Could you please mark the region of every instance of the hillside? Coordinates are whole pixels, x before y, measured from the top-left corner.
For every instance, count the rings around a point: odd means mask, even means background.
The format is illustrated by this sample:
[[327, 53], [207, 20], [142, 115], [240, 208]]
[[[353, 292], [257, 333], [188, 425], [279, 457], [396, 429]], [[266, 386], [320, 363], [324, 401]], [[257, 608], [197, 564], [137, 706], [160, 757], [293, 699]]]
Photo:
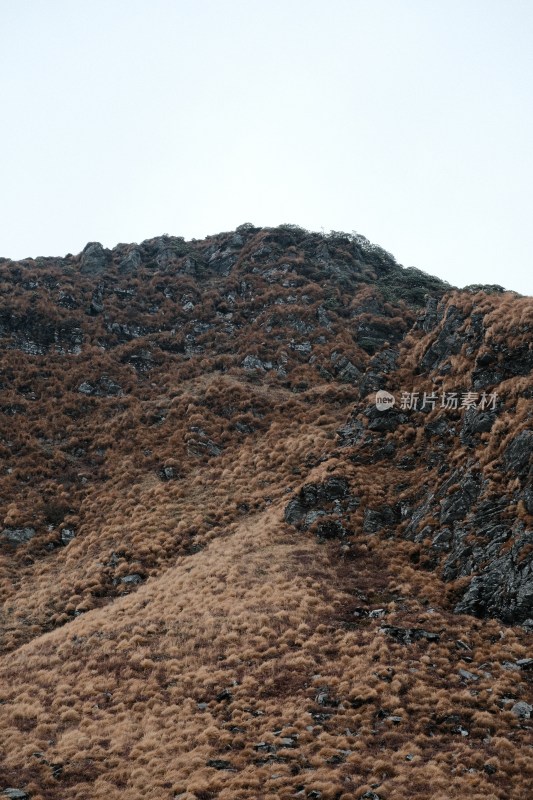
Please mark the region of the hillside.
[[[533, 299], [492, 285], [458, 290], [420, 271], [399, 266], [391, 255], [355, 233], [314, 234], [292, 225], [261, 229], [249, 224], [197, 242], [166, 236], [109, 250], [90, 242], [79, 256], [0, 261], [0, 426], [0, 789], [21, 800], [214, 799], [433, 800], [527, 800], [533, 783], [532, 719], [533, 551]], [[380, 391], [394, 395], [394, 407], [377, 408]]]

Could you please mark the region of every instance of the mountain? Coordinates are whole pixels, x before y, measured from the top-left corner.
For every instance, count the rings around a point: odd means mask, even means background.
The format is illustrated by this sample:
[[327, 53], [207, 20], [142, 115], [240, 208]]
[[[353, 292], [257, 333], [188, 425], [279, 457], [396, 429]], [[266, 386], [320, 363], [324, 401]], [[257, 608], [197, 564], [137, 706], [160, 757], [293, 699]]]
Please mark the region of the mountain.
[[293, 225], [262, 229], [246, 223], [232, 232], [192, 241], [167, 235], [110, 250], [93, 241], [77, 256], [0, 261], [0, 451], [0, 792], [11, 798], [236, 800], [255, 798], [492, 800], [529, 798], [532, 779], [533, 475], [533, 299], [495, 286], [453, 287], [414, 268], [405, 269], [388, 253], [358, 234], [309, 232]]

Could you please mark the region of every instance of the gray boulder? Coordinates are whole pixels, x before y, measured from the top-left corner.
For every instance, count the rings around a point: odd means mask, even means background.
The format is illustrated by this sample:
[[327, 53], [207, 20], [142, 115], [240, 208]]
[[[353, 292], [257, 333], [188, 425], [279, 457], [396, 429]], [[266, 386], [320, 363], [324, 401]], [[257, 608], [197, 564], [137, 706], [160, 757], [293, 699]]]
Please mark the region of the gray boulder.
[[34, 537], [36, 533], [35, 529], [28, 527], [15, 529], [13, 528], [5, 528], [0, 535], [4, 540], [15, 546], [27, 543], [29, 541]]
[[533, 706], [523, 701], [519, 701], [512, 706], [511, 711], [515, 716], [521, 719], [530, 719], [531, 715], [533, 711]]
[[108, 257], [101, 243], [97, 242], [90, 242], [85, 247], [81, 254], [80, 271], [83, 274], [98, 274], [105, 270], [108, 264]]

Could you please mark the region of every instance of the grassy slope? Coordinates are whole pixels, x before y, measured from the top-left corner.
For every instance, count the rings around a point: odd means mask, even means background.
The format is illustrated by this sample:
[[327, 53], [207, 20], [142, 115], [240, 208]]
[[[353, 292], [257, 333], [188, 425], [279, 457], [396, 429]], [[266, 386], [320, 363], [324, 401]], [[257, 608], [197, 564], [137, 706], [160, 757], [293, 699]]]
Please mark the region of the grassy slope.
[[[342, 351], [363, 371], [371, 360], [351, 332], [380, 323], [408, 331], [416, 316], [406, 304], [373, 306], [375, 290], [317, 282], [322, 263], [293, 252], [294, 272], [282, 271], [274, 287], [254, 274], [245, 259], [270, 236], [261, 231], [245, 248], [227, 287], [218, 277], [200, 291], [189, 276], [164, 272], [142, 278], [143, 293], [131, 308], [112, 297], [112, 285], [130, 286], [138, 278], [62, 278], [64, 267], [50, 267], [54, 279], [68, 280], [86, 303], [97, 281], [104, 281], [112, 320], [138, 319], [154, 300], [164, 303], [149, 319], [161, 327], [175, 325], [184, 337], [199, 320], [212, 321], [224, 292], [237, 291], [242, 276], [256, 288], [237, 301], [233, 319], [241, 326], [227, 342], [222, 331], [194, 334], [205, 352], [189, 357], [158, 348], [164, 333], [102, 348], [98, 345], [107, 335], [102, 315], [73, 314], [90, 333], [80, 355], [23, 355], [9, 348], [4, 354], [2, 455], [11, 470], [1, 473], [3, 525], [35, 525], [37, 537], [15, 550], [4, 545], [0, 560], [3, 648], [0, 658], [0, 786], [22, 786], [35, 798], [227, 798], [354, 797], [373, 791], [384, 800], [470, 798], [526, 800], [531, 782], [531, 725], [509, 711], [515, 700], [531, 700], [531, 674], [503, 665], [529, 655], [529, 635], [521, 628], [451, 613], [462, 581], [443, 584], [438, 571], [424, 563], [424, 545], [402, 538], [402, 528], [382, 536], [362, 532], [364, 510], [399, 500], [399, 484], [408, 500], [425, 484], [436, 485], [453, 470], [478, 464], [496, 493], [512, 495], [518, 479], [501, 471], [501, 455], [510, 439], [530, 423], [529, 376], [510, 378], [499, 385], [505, 401], [495, 430], [481, 436], [474, 450], [452, 439], [453, 450], [441, 452], [444, 464], [428, 465], [437, 448], [411, 421], [392, 433], [373, 434], [365, 446], [339, 449], [335, 431], [350, 417], [363, 420], [367, 402], [354, 385], [320, 375], [316, 366], [331, 368], [331, 351]], [[362, 503], [349, 515], [349, 537], [325, 542], [282, 521], [286, 504], [302, 485], [343, 474]], [[531, 327], [531, 301], [510, 294], [450, 295], [446, 305], [463, 309], [467, 335], [473, 312], [483, 313], [487, 332], [484, 347], [522, 346]], [[418, 375], [419, 362], [438, 334], [438, 328], [427, 333], [415, 328], [399, 346], [399, 362], [389, 385], [394, 389], [443, 381], [438, 369]], [[245, 371], [239, 365], [249, 352], [274, 360], [287, 353], [288, 377]], [[83, 379], [97, 381], [104, 372], [124, 387], [120, 397], [85, 398], [76, 390]], [[365, 280], [405, 286], [379, 250], [365, 265]], [[382, 626], [419, 627], [440, 634], [439, 642], [398, 643]], [[446, 380], [469, 383], [474, 361], [467, 342], [452, 358]], [[146, 373], [135, 371], [126, 359], [141, 346], [152, 349], [155, 361]], [[179, 310], [177, 298], [192, 287], [198, 293], [193, 323]], [[31, 289], [16, 278], [17, 309], [31, 308]], [[288, 345], [312, 339], [314, 362]], [[77, 537], [65, 547], [56, 546], [63, 527], [73, 526]], [[327, 308], [332, 330], [316, 325], [318, 304]], [[398, 448], [394, 462], [375, 455], [389, 441]], [[208, 439], [221, 446], [219, 455], [203, 454], [198, 442]], [[509, 503], [507, 516], [529, 522], [524, 508]], [[316, 329], [297, 336], [291, 313]], [[298, 302], [279, 307], [274, 300], [293, 293]], [[131, 587], [120, 578], [140, 574], [143, 585]], [[416, 466], [406, 472], [399, 456], [413, 457]], [[265, 269], [289, 257], [270, 253]], [[273, 310], [286, 316], [269, 331]], [[175, 470], [172, 480], [160, 479], [164, 465]], [[161, 302], [162, 284], [177, 294]], [[460, 668], [476, 674], [477, 680], [459, 676]], [[288, 274], [299, 285], [284, 287]], [[439, 525], [428, 511], [428, 527]]]

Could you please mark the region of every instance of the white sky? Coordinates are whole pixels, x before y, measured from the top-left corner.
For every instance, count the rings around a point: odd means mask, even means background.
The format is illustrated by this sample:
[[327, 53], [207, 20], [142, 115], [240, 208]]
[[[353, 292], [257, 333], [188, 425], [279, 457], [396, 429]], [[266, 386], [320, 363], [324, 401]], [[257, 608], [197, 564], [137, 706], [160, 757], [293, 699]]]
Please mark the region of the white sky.
[[0, 255], [13, 258], [78, 253], [88, 241], [98, 240], [108, 247], [165, 233], [200, 238], [248, 222], [264, 226], [290, 222], [315, 230], [356, 230], [394, 254], [400, 263], [416, 266], [456, 284], [496, 283], [533, 295], [533, 0], [69, 0], [0, 0]]

